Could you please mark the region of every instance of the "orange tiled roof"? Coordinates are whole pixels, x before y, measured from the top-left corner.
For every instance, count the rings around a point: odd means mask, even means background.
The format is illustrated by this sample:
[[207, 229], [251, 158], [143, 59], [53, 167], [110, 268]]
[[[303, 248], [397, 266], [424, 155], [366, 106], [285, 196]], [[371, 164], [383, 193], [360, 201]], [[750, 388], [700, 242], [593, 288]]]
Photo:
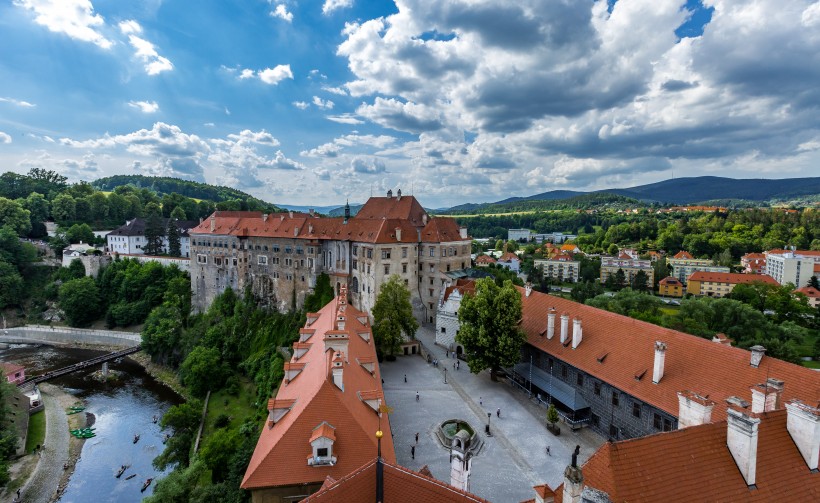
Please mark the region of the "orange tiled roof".
[[[373, 337], [366, 340], [356, 334], [370, 331], [371, 327], [359, 320], [367, 321], [366, 314], [340, 302], [339, 296], [321, 309], [307, 331], [309, 348], [299, 359], [302, 369], [298, 376], [289, 382], [282, 382], [275, 399], [277, 404], [284, 403], [292, 407], [271, 426], [264, 427], [240, 487], [249, 489], [323, 482], [329, 476], [338, 479], [361, 466], [377, 452], [375, 433], [380, 427], [378, 413], [360, 397], [358, 392], [381, 391], [381, 378], [379, 368], [375, 365], [372, 373], [355, 360], [376, 357]], [[330, 365], [335, 349], [325, 349], [324, 337], [327, 332], [334, 331], [337, 312], [344, 308], [346, 340], [330, 339], [340, 344], [347, 343], [346, 360], [343, 364], [344, 392], [334, 384]], [[309, 466], [305, 459], [313, 453], [310, 441], [317, 428], [324, 423], [332, 426], [335, 439], [332, 450], [337, 459], [335, 465]], [[390, 462], [396, 461], [389, 422], [381, 421], [381, 428], [385, 433], [382, 443], [382, 456]]]
[[564, 244], [561, 246], [561, 250], [564, 251], [572, 251], [578, 248], [577, 247], [575, 244]]
[[492, 257], [488, 255], [479, 255], [474, 261], [478, 264], [485, 263], [489, 264], [492, 263], [496, 263], [496, 260]]
[[820, 290], [810, 286], [806, 286], [795, 290], [795, 292], [801, 293], [805, 295], [810, 298], [820, 298]]
[[659, 281], [660, 286], [661, 285], [681, 285], [681, 283], [677, 278], [670, 276], [668, 276]]
[[[520, 326], [527, 336], [528, 343], [640, 400], [678, 417], [678, 391], [691, 390], [716, 402], [711, 418], [716, 421], [726, 418], [726, 399], [731, 396], [748, 397], [750, 387], [771, 377], [785, 381], [783, 400], [798, 398], [813, 404], [820, 398], [820, 374], [807, 368], [765, 356], [757, 368], [750, 366], [750, 352], [742, 349], [714, 343], [709, 340], [658, 326], [554, 296], [532, 291], [529, 297], [523, 295], [524, 289], [517, 287], [522, 294], [523, 319]], [[552, 306], [559, 313], [567, 311], [571, 318], [583, 317], [583, 340], [576, 349], [561, 344], [558, 334], [549, 341], [545, 336], [548, 311]], [[663, 341], [667, 345], [664, 376], [657, 385], [652, 382], [655, 341]], [[641, 380], [635, 378], [645, 370], [649, 371]], [[607, 358], [599, 362], [598, 356], [607, 352]]]
[[771, 276], [764, 274], [752, 274], [728, 273], [701, 271], [696, 271], [689, 276], [688, 281], [712, 282], [716, 282], [734, 284], [739, 284], [762, 283], [772, 285], [780, 285]]
[[743, 259], [750, 260], [755, 260], [764, 259], [767, 257], [762, 253], [747, 253], [741, 257], [742, 261]]
[[693, 259], [692, 255], [686, 251], [681, 251], [679, 252], [672, 257], [675, 259]]
[[463, 295], [468, 292], [473, 293], [475, 290], [475, 281], [472, 279], [462, 278], [457, 280], [455, 284], [447, 287], [444, 294], [443, 299], [446, 301], [452, 293], [453, 291], [457, 290]]
[[514, 261], [512, 260], [520, 261], [520, 258], [515, 253], [511, 252], [505, 252], [498, 260], [498, 261], [509, 262]]
[[357, 213], [355, 218], [360, 219], [371, 219], [380, 220], [385, 219], [408, 220], [416, 227], [420, 227], [424, 226], [423, 219], [427, 213], [413, 196], [403, 196], [401, 197], [370, 197]]
[[[583, 465], [582, 469], [586, 485], [607, 492], [613, 503], [677, 501], [732, 501], [755, 502], [788, 501], [820, 501], [820, 475], [810, 471], [786, 428], [787, 413], [785, 409], [761, 414], [758, 435], [757, 461], [755, 489], [748, 488], [727, 446], [727, 422], [722, 421], [634, 439], [605, 444]], [[558, 487], [556, 502], [562, 502], [563, 487]]]
[[[384, 501], [394, 503], [489, 503], [487, 500], [461, 490], [419, 472], [385, 461], [383, 465], [383, 479]], [[372, 501], [376, 493], [376, 459], [374, 458], [356, 470], [330, 484], [323, 486], [320, 490], [304, 499], [301, 503], [346, 503]]]

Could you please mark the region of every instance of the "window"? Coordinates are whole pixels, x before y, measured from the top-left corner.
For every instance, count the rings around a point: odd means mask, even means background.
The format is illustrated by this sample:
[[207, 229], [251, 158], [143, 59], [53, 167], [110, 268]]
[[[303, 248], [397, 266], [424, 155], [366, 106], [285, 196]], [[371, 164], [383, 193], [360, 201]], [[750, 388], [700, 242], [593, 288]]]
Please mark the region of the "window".
[[612, 405], [616, 407], [619, 406], [619, 396], [618, 392], [614, 391], [612, 393], [611, 401]]
[[599, 382], [595, 382], [594, 385], [594, 394], [598, 396], [602, 395], [601, 394], [601, 383]]
[[367, 274], [370, 274], [371, 272], [371, 266], [368, 262], [367, 267]]
[[402, 258], [407, 258], [408, 254], [408, 249], [407, 247], [403, 247], [402, 250]]
[[263, 246], [263, 251], [268, 251], [268, 246], [266, 245]]
[[317, 451], [317, 457], [327, 457], [328, 455], [328, 448], [318, 448]]
[[268, 263], [268, 257], [266, 256], [261, 255], [259, 256], [258, 257], [258, 265], [267, 265]]
[[372, 254], [373, 250], [369, 248], [368, 247], [366, 254], [367, 258], [372, 258]]
[[561, 372], [561, 374], [563, 378], [567, 378], [568, 374], [568, 369], [566, 365], [562, 365]]
[[447, 255], [447, 248], [443, 246], [441, 248], [441, 255], [442, 257], [446, 257]]
[[407, 264], [405, 263], [403, 264], [402, 265], [402, 273], [407, 273]]
[[288, 267], [290, 267], [292, 264], [292, 259], [290, 258], [285, 258], [284, 261], [284, 265]]
[[207, 256], [205, 255], [198, 254], [197, 257], [197, 263], [202, 264], [207, 264]]
[[352, 268], [353, 270], [357, 270], [357, 260], [353, 259], [355, 260], [352, 260]]
[[670, 419], [664, 418], [663, 423], [663, 431], [671, 431], [672, 429], [672, 424]]
[[584, 375], [579, 372], [576, 377], [576, 384], [579, 386], [583, 386], [584, 382]]
[[303, 254], [303, 247], [301, 246], [297, 246], [296, 249], [296, 253], [300, 255]]
[[275, 253], [276, 253], [280, 252], [280, 248], [278, 244], [274, 244], [272, 247], [272, 251]]
[[352, 247], [352, 252], [353, 256], [357, 256], [358, 248], [357, 244]]
[[390, 266], [389, 264], [385, 264], [384, 267], [384, 273], [385, 275], [389, 275], [390, 273]]
[[600, 420], [599, 416], [593, 413], [592, 413], [590, 417], [591, 423], [593, 427], [599, 427]]
[[435, 247], [431, 246], [429, 248], [429, 255], [430, 257], [434, 257], [435, 255]]
[[280, 258], [278, 257], [272, 257], [272, 263], [276, 265], [278, 265], [280, 262]]
[[430, 277], [432, 278], [429, 278], [429, 284], [432, 286], [434, 283], [434, 278]]
[[[433, 297], [432, 296], [434, 295], [434, 291], [433, 289], [429, 289], [429, 296]], [[432, 303], [431, 305], [431, 310], [432, 308]]]
[[292, 253], [292, 248], [290, 246], [286, 246], [285, 249], [285, 253], [289, 254]]
[[641, 416], [641, 406], [638, 402], [633, 402], [632, 413], [633, 417], [640, 418]]
[[446, 333], [446, 327], [443, 327], [442, 325], [441, 329], [441, 333]]
[[313, 255], [314, 253], [314, 247], [308, 247], [308, 253], [309, 255]]
[[391, 250], [389, 249], [382, 249], [381, 252], [381, 257], [383, 260], [386, 259], [390, 259], [391, 257]]

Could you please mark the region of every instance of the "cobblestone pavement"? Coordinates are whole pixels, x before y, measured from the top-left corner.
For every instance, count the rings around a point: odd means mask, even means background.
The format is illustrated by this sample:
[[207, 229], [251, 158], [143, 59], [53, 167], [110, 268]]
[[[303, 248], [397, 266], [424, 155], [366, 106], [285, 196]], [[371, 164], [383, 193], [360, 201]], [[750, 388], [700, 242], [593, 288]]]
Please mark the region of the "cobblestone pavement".
[[[433, 328], [425, 326], [416, 335], [434, 359], [440, 360], [437, 368], [419, 356], [403, 356], [392, 362], [383, 362], [381, 368], [387, 405], [395, 408], [389, 417], [399, 464], [417, 470], [427, 464], [435, 478], [450, 483], [449, 451], [441, 446], [433, 434], [437, 426], [446, 419], [463, 419], [472, 425], [485, 442], [485, 446], [473, 460], [470, 487], [470, 491], [495, 503], [520, 502], [534, 497], [532, 486], [545, 483], [555, 487], [562, 482], [564, 470], [576, 445], [581, 445], [580, 463], [586, 461], [605, 440], [587, 429], [574, 433], [562, 424], [562, 434], [557, 438], [545, 429], [545, 408], [530, 400], [526, 393], [505, 382], [492, 382], [487, 371], [476, 375], [469, 372], [466, 362], [461, 361], [459, 370], [453, 369], [454, 359], [447, 357], [444, 349], [434, 345]], [[416, 432], [420, 434], [414, 460], [410, 455]], [[489, 419], [493, 437], [484, 437], [484, 429]], [[501, 417], [497, 417], [496, 409], [501, 409]], [[416, 390], [421, 400], [415, 401]], [[551, 456], [545, 452], [549, 444]]]
[[40, 389], [44, 402], [46, 418], [46, 430], [43, 450], [37, 465], [28, 481], [21, 491], [22, 502], [31, 503], [48, 503], [53, 498], [57, 491], [59, 482], [63, 474], [63, 465], [68, 461], [69, 449], [69, 435], [67, 429], [67, 416], [55, 397], [48, 392], [49, 385], [41, 385]]

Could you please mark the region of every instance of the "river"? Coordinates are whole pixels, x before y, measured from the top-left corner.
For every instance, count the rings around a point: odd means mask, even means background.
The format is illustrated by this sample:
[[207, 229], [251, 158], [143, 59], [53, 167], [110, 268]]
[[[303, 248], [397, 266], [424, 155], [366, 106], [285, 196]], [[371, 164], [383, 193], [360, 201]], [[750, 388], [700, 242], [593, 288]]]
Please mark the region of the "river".
[[[86, 412], [93, 414], [96, 437], [86, 440], [79, 460], [60, 501], [65, 503], [106, 502], [137, 502], [152, 493], [154, 484], [141, 494], [142, 483], [151, 476], [155, 481], [164, 474], [152, 467], [152, 460], [163, 451], [163, 431], [152, 421], [155, 415], [160, 418], [170, 406], [182, 402], [177, 395], [145, 372], [139, 364], [127, 358], [118, 363], [110, 362], [110, 369], [122, 372], [121, 379], [104, 384], [88, 377], [97, 367], [60, 377], [50, 382], [86, 402]], [[92, 358], [104, 352], [94, 350], [61, 348], [46, 346], [13, 346], [9, 349], [0, 350], [0, 361], [18, 363], [25, 367], [27, 376], [32, 376]], [[115, 478], [116, 470], [123, 464], [130, 465], [121, 479]], [[135, 433], [141, 436], [135, 445], [133, 440]], [[137, 475], [126, 481], [130, 474]]]

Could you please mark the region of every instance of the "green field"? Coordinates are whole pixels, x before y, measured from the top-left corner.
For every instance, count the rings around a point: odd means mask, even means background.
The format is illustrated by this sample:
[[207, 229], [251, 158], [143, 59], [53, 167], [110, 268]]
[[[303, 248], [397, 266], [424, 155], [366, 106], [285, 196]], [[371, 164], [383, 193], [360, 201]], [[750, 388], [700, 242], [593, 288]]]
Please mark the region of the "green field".
[[43, 445], [45, 436], [45, 431], [46, 423], [44, 411], [40, 411], [32, 415], [29, 418], [28, 432], [26, 440], [25, 453], [31, 453], [36, 445]]

